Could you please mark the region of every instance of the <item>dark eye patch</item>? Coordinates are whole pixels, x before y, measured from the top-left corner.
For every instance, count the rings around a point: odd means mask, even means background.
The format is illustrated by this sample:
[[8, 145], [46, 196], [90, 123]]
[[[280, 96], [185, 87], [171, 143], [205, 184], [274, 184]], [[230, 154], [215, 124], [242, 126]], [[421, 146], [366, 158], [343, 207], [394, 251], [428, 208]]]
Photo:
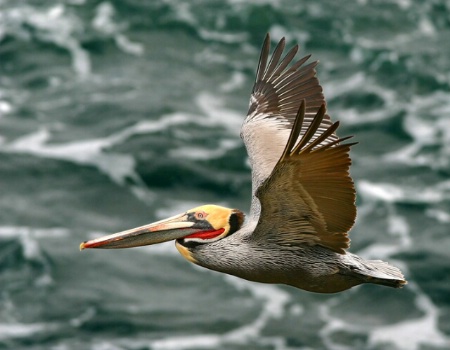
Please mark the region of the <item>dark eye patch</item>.
[[215, 229], [211, 226], [211, 225], [205, 218], [201, 219], [198, 219], [196, 215], [198, 213], [194, 212], [190, 212], [192, 213], [187, 213], [188, 221], [194, 222], [194, 226], [193, 224], [192, 228], [200, 229], [211, 230]]

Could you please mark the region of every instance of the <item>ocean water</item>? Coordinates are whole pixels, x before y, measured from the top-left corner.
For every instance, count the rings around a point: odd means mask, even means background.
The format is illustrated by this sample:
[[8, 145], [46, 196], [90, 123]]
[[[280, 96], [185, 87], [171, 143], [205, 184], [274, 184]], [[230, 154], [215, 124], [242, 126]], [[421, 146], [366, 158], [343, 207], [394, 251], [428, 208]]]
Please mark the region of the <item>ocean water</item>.
[[[450, 350], [450, 2], [443, 0], [275, 1], [214, 0], [210, 1], [140, 0], [91, 1], [85, 0], [0, 0], [0, 349], [65, 350], [223, 349]], [[312, 53], [320, 62], [318, 72], [333, 120], [341, 120], [340, 135], [354, 134], [359, 144], [352, 149], [352, 173], [358, 192], [358, 220], [351, 233], [352, 251], [367, 258], [381, 258], [401, 267], [410, 283], [401, 291], [366, 285], [335, 295], [319, 295], [283, 286], [256, 284], [199, 268], [183, 260], [171, 242], [157, 246], [111, 251], [78, 251], [80, 241], [158, 220], [201, 204], [214, 203], [249, 210], [251, 182], [245, 149], [238, 134], [244, 118], [261, 45], [267, 31], [271, 33], [274, 44], [285, 35], [289, 47], [299, 42], [302, 54]]]

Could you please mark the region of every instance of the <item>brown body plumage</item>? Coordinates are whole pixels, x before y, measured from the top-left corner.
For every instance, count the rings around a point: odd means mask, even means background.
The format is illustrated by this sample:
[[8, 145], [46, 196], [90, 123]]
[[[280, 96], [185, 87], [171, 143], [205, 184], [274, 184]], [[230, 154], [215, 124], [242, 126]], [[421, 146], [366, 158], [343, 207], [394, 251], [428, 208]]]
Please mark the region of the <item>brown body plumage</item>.
[[294, 47], [281, 59], [286, 41], [281, 40], [269, 61], [270, 38], [267, 34], [262, 50], [247, 116], [240, 132], [247, 149], [252, 169], [252, 203], [249, 216], [245, 220], [242, 211], [211, 205], [202, 206], [166, 220], [82, 243], [81, 248], [118, 248], [152, 244], [175, 239], [177, 248], [187, 260], [207, 268], [257, 282], [286, 284], [313, 292], [328, 293], [338, 292], [363, 283], [372, 283], [401, 288], [406, 282], [400, 270], [382, 261], [368, 261], [345, 251], [349, 246], [348, 232], [356, 219], [355, 188], [349, 173], [350, 162], [349, 151], [353, 143], [344, 143], [349, 138], [339, 138], [336, 133], [339, 123], [333, 123], [326, 113], [325, 102], [315, 71], [316, 61], [304, 66], [309, 56], [291, 64], [298, 48]]

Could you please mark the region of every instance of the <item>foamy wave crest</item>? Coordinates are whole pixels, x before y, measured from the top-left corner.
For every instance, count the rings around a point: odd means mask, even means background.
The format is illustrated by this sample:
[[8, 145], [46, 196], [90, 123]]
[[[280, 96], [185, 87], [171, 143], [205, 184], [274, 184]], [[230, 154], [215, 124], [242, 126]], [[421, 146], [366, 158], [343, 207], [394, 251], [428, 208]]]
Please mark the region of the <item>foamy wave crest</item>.
[[113, 5], [109, 2], [102, 2], [97, 6], [94, 19], [92, 21], [92, 26], [100, 33], [108, 37], [112, 37], [118, 48], [125, 52], [133, 55], [140, 56], [144, 54], [144, 47], [142, 44], [131, 41], [123, 32], [126, 27], [126, 24], [117, 24], [114, 20], [115, 13], [116, 11]]
[[[448, 169], [450, 165], [450, 94], [440, 91], [426, 96], [414, 97], [409, 105], [407, 105], [407, 115], [404, 124], [404, 128], [413, 140], [411, 143], [400, 149], [385, 155], [384, 159], [389, 162], [396, 162], [414, 166], [427, 166], [433, 169]], [[438, 151], [428, 152], [429, 147], [438, 148]]]
[[287, 305], [291, 300], [290, 295], [277, 286], [257, 284], [239, 279], [233, 276], [225, 275], [224, 277], [227, 282], [231, 284], [239, 291], [249, 291], [256, 300], [260, 300], [262, 305], [262, 311], [254, 320], [241, 327], [222, 334], [203, 334], [179, 337], [174, 337], [152, 341], [151, 348], [156, 350], [195, 349], [203, 349], [216, 348], [233, 345], [239, 345], [248, 348], [252, 346], [268, 346], [274, 349], [282, 350], [287, 348], [286, 341], [283, 337], [273, 336], [265, 336], [263, 332], [271, 320], [279, 319], [285, 315]]
[[88, 52], [83, 49], [79, 41], [79, 37], [83, 31], [83, 22], [75, 13], [71, 11], [63, 4], [57, 4], [47, 8], [39, 8], [26, 5], [13, 7], [4, 11], [0, 12], [0, 33], [6, 34], [19, 39], [28, 41], [34, 39], [44, 42], [53, 44], [68, 51], [72, 58], [72, 65], [75, 72], [81, 77], [87, 77], [91, 72], [91, 63]]
[[0, 229], [0, 240], [11, 239], [18, 240], [20, 244], [23, 258], [28, 262], [32, 263], [36, 266], [39, 266], [39, 272], [31, 277], [34, 279], [34, 286], [41, 287], [47, 286], [53, 283], [53, 280], [51, 276], [51, 265], [47, 257], [42, 251], [38, 240], [44, 237], [69, 236], [69, 231], [63, 228], [41, 228], [43, 229], [29, 227], [1, 226]]
[[[51, 44], [68, 51], [72, 59], [72, 69], [82, 78], [88, 78], [92, 72], [92, 64], [88, 51], [83, 48], [82, 41], [86, 30], [84, 21], [73, 8], [64, 4], [54, 4], [48, 7], [35, 7], [27, 5], [19, 5], [0, 12], [0, 40], [7, 35], [26, 41], [35, 40]], [[96, 33], [103, 37], [112, 38], [119, 49], [126, 53], [139, 56], [144, 53], [144, 46], [129, 39], [124, 33], [127, 27], [125, 23], [118, 24], [114, 20], [115, 10], [112, 4], [108, 2], [102, 2], [96, 7], [94, 17], [91, 24]]]
[[391, 203], [437, 203], [448, 200], [450, 199], [450, 181], [445, 181], [429, 186], [423, 185], [422, 189], [415, 186], [411, 186], [398, 184], [382, 183], [376, 183], [366, 180], [362, 180], [357, 182], [358, 191], [365, 199], [373, 201], [379, 201]]
[[4, 340], [3, 341], [16, 338], [26, 338], [35, 336], [39, 334], [45, 334], [48, 336], [49, 333], [53, 333], [57, 332], [60, 328], [59, 324], [47, 323], [34, 323], [30, 324], [20, 323], [10, 323], [4, 324], [0, 323], [0, 340]]
[[[135, 160], [131, 155], [108, 153], [102, 151], [132, 134], [135, 130], [129, 130], [104, 138], [85, 140], [59, 144], [50, 144], [51, 134], [48, 129], [42, 129], [32, 133], [21, 137], [8, 144], [2, 146], [0, 150], [4, 152], [32, 154], [42, 157], [70, 161], [79, 164], [95, 166], [100, 171], [108, 176], [116, 183], [123, 185], [129, 180], [133, 181], [132, 190], [139, 198], [151, 198], [144, 183], [139, 175], [135, 172]], [[139, 132], [140, 127], [136, 126], [136, 132]]]
[[2, 239], [19, 238], [22, 245], [25, 257], [30, 260], [35, 260], [42, 261], [45, 259], [40, 249], [38, 244], [37, 239], [46, 237], [69, 236], [69, 231], [64, 228], [42, 228], [42, 229], [23, 226], [22, 227], [10, 226], [0, 226], [0, 238]]
[[369, 340], [369, 344], [374, 345], [394, 344], [397, 350], [416, 350], [423, 349], [423, 345], [446, 348], [450, 347], [450, 338], [440, 331], [438, 323], [439, 319], [439, 310], [420, 288], [414, 283], [409, 283], [408, 288], [413, 290], [416, 294], [415, 303], [416, 308], [423, 312], [423, 316], [416, 319], [410, 319], [386, 326], [378, 327], [370, 332]]
[[324, 93], [328, 100], [338, 99], [349, 94], [364, 92], [374, 94], [383, 101], [383, 108], [379, 108], [370, 110], [362, 110], [354, 107], [348, 108], [339, 108], [336, 112], [330, 111], [332, 117], [341, 120], [347, 124], [357, 125], [374, 123], [391, 118], [404, 110], [404, 106], [399, 101], [397, 92], [385, 86], [381, 86], [364, 72], [359, 72], [339, 80], [337, 79], [331, 82], [323, 82], [324, 89]]
[[[325, 324], [320, 333], [323, 340], [329, 349], [336, 350], [349, 350], [354, 348], [353, 346], [337, 340], [340, 334], [348, 334], [352, 336], [367, 336], [369, 345], [376, 348], [389, 345], [391, 349], [402, 350], [418, 350], [426, 346], [446, 347], [450, 345], [450, 338], [439, 330], [439, 313], [438, 308], [419, 286], [410, 279], [406, 291], [411, 294], [402, 302], [410, 309], [416, 309], [420, 311], [420, 317], [405, 317], [395, 323], [383, 324], [375, 326], [369, 321], [365, 322], [354, 322], [351, 317], [344, 317], [331, 311], [342, 303], [345, 298], [369, 298], [358, 294], [358, 289], [349, 291], [347, 295], [337, 296], [320, 306], [320, 315]], [[391, 258], [394, 254], [409, 251], [413, 244], [410, 225], [406, 217], [398, 214], [395, 203], [435, 203], [449, 198], [447, 182], [419, 190], [398, 185], [360, 181], [357, 188], [365, 201], [359, 211], [360, 220], [374, 211], [377, 203], [386, 207], [388, 214], [386, 218], [387, 233], [397, 238], [397, 241], [388, 243], [376, 242], [359, 251], [358, 254], [369, 259], [374, 258], [387, 260], [401, 267], [408, 279], [408, 266]]]
[[152, 200], [152, 196], [144, 182], [135, 169], [136, 161], [132, 155], [112, 152], [105, 152], [111, 147], [122, 144], [132, 137], [137, 135], [157, 133], [168, 129], [174, 126], [192, 123], [197, 123], [214, 127], [219, 125], [227, 128], [234, 137], [220, 140], [220, 147], [212, 149], [185, 146], [179, 149], [170, 150], [169, 154], [174, 157], [188, 157], [196, 159], [206, 159], [219, 158], [232, 149], [240, 147], [241, 141], [237, 136], [242, 117], [234, 111], [223, 109], [221, 100], [206, 93], [200, 93], [197, 98], [197, 104], [204, 114], [202, 118], [186, 113], [174, 113], [161, 116], [158, 120], [145, 120], [105, 137], [62, 143], [52, 143], [52, 133], [45, 127], [35, 132], [18, 138], [8, 143], [0, 144], [0, 152], [31, 154], [42, 157], [63, 160], [85, 165], [92, 165], [108, 176], [116, 183], [122, 185], [132, 183], [131, 189], [140, 199]]
[[[406, 317], [402, 320], [397, 322], [374, 326], [370, 321], [369, 317], [367, 321], [359, 322], [352, 321], [351, 316], [348, 320], [340, 315], [335, 315], [331, 310], [343, 302], [344, 297], [338, 296], [324, 303], [319, 307], [321, 319], [325, 322], [325, 326], [319, 332], [328, 350], [350, 350], [355, 349], [354, 344], [347, 344], [337, 339], [345, 339], [341, 334], [345, 334], [352, 337], [367, 337], [370, 348], [386, 348], [398, 350], [416, 350], [423, 349], [428, 346], [441, 348], [443, 349], [450, 346], [450, 337], [441, 332], [438, 325], [439, 317], [439, 311], [428, 296], [413, 282], [408, 283], [408, 290], [414, 292], [414, 298], [410, 307], [420, 310], [421, 316], [414, 318]], [[351, 290], [349, 294], [348, 298], [356, 297], [357, 290]]]
[[235, 134], [239, 133], [240, 126], [242, 125], [245, 116], [238, 112], [226, 108], [223, 99], [218, 96], [205, 91], [199, 93], [196, 98], [196, 103], [206, 117], [208, 118], [210, 125], [222, 125]]

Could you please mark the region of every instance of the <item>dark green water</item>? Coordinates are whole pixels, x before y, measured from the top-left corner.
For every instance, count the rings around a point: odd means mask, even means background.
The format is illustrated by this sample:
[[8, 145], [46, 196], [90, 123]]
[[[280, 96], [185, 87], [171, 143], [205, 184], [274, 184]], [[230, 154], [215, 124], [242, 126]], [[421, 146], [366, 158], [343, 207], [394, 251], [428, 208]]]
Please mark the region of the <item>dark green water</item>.
[[[95, 350], [188, 349], [222, 349], [441, 350], [450, 348], [450, 2], [442, 0], [340, 1], [175, 1], [0, 0], [0, 349], [91, 349]], [[77, 251], [80, 241], [158, 220], [208, 202], [249, 210], [251, 181], [244, 147], [239, 137], [264, 33], [270, 32], [275, 42], [285, 35], [290, 46], [300, 42], [302, 54], [310, 53], [321, 61], [318, 72], [333, 120], [341, 120], [340, 135], [354, 134], [359, 145], [352, 149], [352, 174], [358, 189], [358, 221], [351, 233], [352, 251], [367, 258], [382, 258], [402, 268], [410, 283], [402, 291], [367, 285], [337, 295], [318, 295], [282, 286], [260, 285], [201, 269], [183, 260], [172, 243], [122, 251]]]

